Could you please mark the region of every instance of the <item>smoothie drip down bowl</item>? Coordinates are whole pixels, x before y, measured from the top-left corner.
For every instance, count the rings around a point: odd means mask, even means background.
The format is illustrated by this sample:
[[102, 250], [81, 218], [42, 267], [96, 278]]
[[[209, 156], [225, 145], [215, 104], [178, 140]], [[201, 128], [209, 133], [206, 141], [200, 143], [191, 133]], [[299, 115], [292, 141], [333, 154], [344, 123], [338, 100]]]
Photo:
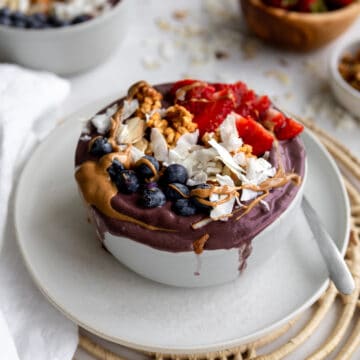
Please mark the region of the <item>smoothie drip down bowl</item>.
[[267, 96], [258, 96], [243, 83], [227, 84], [215, 84], [191, 79], [155, 86], [142, 81], [130, 87], [127, 96], [109, 105], [86, 123], [76, 148], [75, 177], [92, 221], [103, 244], [115, 257], [132, 270], [155, 281], [178, 286], [205, 286], [219, 284], [235, 279], [245, 270], [247, 260], [256, 241], [262, 249], [264, 259], [257, 259], [260, 263], [270, 256], [279, 239], [284, 239], [288, 233], [301, 199], [305, 169], [305, 151], [299, 136], [304, 127], [274, 108]]

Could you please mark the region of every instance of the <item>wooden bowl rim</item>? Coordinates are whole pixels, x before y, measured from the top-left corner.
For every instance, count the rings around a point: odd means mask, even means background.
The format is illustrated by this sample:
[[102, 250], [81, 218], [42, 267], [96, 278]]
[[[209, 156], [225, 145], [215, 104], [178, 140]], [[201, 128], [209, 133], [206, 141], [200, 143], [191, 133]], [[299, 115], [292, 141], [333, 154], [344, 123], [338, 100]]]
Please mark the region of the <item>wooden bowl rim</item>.
[[338, 19], [349, 16], [350, 14], [353, 15], [357, 13], [360, 14], [360, 1], [356, 0], [351, 4], [339, 9], [325, 12], [321, 13], [305, 13], [287, 10], [270, 6], [265, 4], [262, 0], [241, 0], [241, 1], [250, 3], [254, 6], [268, 13], [269, 14], [279, 18], [286, 18], [290, 20], [298, 21], [313, 22], [317, 22], [327, 20], [333, 20]]

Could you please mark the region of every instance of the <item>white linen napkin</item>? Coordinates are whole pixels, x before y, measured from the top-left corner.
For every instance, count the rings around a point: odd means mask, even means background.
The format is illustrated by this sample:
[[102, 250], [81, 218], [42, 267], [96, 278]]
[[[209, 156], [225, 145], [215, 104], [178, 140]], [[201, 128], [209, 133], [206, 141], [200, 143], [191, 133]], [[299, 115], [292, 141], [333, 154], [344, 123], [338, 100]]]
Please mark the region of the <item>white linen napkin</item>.
[[55, 124], [55, 118], [56, 109], [69, 93], [70, 87], [68, 82], [54, 75], [26, 70], [13, 65], [0, 65], [0, 247], [3, 242], [3, 247], [0, 254], [0, 359], [13, 360], [71, 360], [78, 344], [77, 327], [69, 321], [47, 302], [36, 288], [24, 266], [16, 242], [13, 220], [13, 201], [12, 190], [17, 181], [23, 161], [31, 155], [31, 150], [36, 143], [52, 129]]

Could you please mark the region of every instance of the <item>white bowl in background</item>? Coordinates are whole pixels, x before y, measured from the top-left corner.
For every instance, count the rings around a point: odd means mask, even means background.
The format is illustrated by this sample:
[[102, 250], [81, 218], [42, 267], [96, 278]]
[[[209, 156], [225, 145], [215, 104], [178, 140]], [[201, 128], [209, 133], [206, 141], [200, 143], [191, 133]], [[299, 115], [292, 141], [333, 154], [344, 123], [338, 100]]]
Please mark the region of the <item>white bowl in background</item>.
[[360, 118], [360, 92], [354, 88], [349, 84], [346, 81], [341, 75], [338, 70], [338, 65], [340, 61], [343, 54], [347, 52], [351, 52], [355, 51], [360, 48], [360, 36], [358, 38], [349, 42], [342, 44], [335, 49], [330, 59], [329, 69], [330, 75], [330, 84], [335, 97], [341, 105], [356, 117]]
[[68, 75], [78, 73], [94, 67], [100, 64], [106, 60], [121, 42], [125, 34], [126, 29], [127, 11], [127, 0], [121, 0], [112, 9], [97, 17], [86, 22], [61, 28], [41, 29], [21, 29], [0, 25], [0, 61], [14, 63], [34, 69], [50, 71], [62, 75]]

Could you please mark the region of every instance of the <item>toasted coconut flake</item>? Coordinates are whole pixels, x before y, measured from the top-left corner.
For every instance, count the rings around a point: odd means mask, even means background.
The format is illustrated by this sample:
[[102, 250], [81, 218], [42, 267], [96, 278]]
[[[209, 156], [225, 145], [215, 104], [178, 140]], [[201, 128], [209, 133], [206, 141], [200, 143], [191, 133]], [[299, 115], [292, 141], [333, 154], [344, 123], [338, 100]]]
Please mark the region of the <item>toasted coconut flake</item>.
[[[218, 205], [213, 208], [210, 213], [210, 217], [214, 220], [216, 220], [227, 221], [228, 219], [231, 215], [233, 210], [236, 198], [237, 197], [233, 196], [226, 202]], [[222, 175], [218, 175], [216, 176], [218, 183], [219, 181], [220, 186], [226, 186], [235, 187], [235, 185], [232, 179], [227, 175], [223, 176]], [[226, 195], [218, 195], [218, 199], [213, 200], [209, 199], [212, 201], [221, 200], [227, 197]], [[216, 195], [218, 194], [213, 194]]]
[[139, 103], [137, 99], [132, 99], [134, 100], [124, 100], [123, 105], [123, 107], [120, 119], [122, 121], [127, 119], [132, 115], [133, 115], [138, 108], [139, 107]]
[[134, 117], [128, 120], [127, 120], [125, 124], [121, 124], [123, 125], [119, 128], [119, 133], [117, 137], [117, 142], [121, 144], [131, 144], [135, 143], [139, 141], [143, 138], [145, 130], [145, 121], [141, 119], [138, 117]]
[[247, 178], [243, 175], [244, 169], [239, 166], [234, 160], [231, 155], [224, 147], [219, 144], [213, 139], [209, 140], [209, 145], [210, 145], [216, 150], [219, 155], [221, 160], [241, 181], [246, 182], [247, 182]]
[[211, 218], [205, 218], [191, 225], [194, 230], [200, 229], [201, 228], [207, 225], [213, 221]]
[[169, 158], [169, 154], [167, 142], [161, 132], [156, 128], [152, 128], [151, 133], [150, 139], [152, 146], [155, 158], [163, 162], [168, 162]]
[[139, 150], [137, 147], [133, 146], [131, 146], [130, 151], [131, 158], [131, 162], [134, 164], [141, 158], [145, 155], [143, 151]]
[[237, 115], [234, 113], [230, 113], [225, 119], [219, 128], [221, 138], [221, 142], [220, 144], [229, 152], [238, 150], [243, 144], [243, 140], [239, 137], [238, 132], [236, 125], [236, 119]]
[[111, 117], [115, 114], [118, 109], [118, 105], [116, 104], [108, 108], [104, 114], [95, 115], [91, 120], [92, 124], [94, 125], [97, 130], [98, 134], [104, 134], [109, 130], [111, 122]]

